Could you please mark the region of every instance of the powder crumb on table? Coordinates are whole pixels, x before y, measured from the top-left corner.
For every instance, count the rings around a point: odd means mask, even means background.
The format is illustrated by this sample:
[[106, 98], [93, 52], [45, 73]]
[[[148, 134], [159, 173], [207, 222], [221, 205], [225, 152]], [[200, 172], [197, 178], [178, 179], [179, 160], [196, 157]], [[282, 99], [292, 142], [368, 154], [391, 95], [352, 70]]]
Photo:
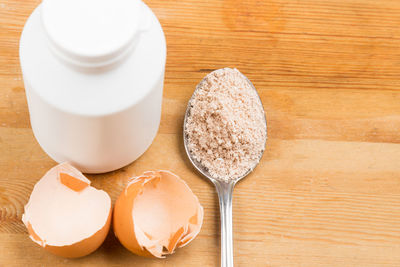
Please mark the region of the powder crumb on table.
[[246, 77], [236, 69], [225, 68], [211, 72], [199, 83], [193, 96], [189, 103], [190, 111], [186, 121], [185, 129], [188, 139], [188, 147], [193, 157], [205, 167], [213, 178], [225, 181], [234, 180], [245, 174], [257, 164], [260, 156], [265, 149], [266, 127], [264, 111], [258, 95]]

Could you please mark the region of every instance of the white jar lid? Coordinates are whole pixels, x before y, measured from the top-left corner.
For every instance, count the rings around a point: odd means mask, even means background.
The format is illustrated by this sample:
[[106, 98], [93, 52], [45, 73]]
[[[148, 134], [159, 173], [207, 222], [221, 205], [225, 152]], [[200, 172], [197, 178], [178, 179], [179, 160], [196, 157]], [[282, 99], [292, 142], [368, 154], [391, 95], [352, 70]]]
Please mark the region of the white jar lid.
[[63, 57], [75, 62], [86, 64], [99, 64], [112, 60], [129, 48], [138, 32], [138, 26], [140, 18], [141, 4], [139, 0], [43, 0], [42, 13], [42, 19], [43, 25], [49, 39], [54, 47]]

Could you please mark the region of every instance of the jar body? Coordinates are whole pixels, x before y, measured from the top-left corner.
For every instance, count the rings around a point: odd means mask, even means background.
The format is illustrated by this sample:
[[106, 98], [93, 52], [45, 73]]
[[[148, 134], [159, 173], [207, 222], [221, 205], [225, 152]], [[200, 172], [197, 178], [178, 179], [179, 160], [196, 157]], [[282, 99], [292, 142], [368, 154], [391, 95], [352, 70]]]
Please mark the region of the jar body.
[[[45, 45], [46, 39], [41, 27], [39, 6], [33, 13], [26, 23], [20, 42], [20, 57], [32, 129], [37, 141], [45, 152], [57, 162], [70, 162], [83, 172], [90, 173], [99, 173], [111, 171], [122, 167], [134, 161], [144, 153], [155, 138], [160, 121], [166, 50], [165, 40], [161, 27], [153, 14], [150, 14], [153, 24], [149, 33], [144, 34], [137, 46], [129, 57], [113, 69], [94, 73], [88, 73], [77, 70], [61, 62]], [[150, 40], [158, 42], [152, 49], [164, 48], [160, 55], [165, 58], [151, 60], [141, 68], [140, 64], [144, 64], [142, 54], [152, 52], [146, 49]], [[141, 70], [145, 72], [149, 70], [153, 70], [152, 74], [140, 73]]]

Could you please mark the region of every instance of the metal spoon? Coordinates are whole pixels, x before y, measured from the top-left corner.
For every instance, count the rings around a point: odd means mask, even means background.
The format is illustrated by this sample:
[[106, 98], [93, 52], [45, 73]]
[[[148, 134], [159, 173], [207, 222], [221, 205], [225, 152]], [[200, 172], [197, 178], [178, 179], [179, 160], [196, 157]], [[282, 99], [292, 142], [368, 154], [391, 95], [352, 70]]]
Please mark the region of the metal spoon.
[[[193, 165], [202, 175], [210, 180], [215, 185], [217, 193], [218, 193], [220, 210], [221, 228], [221, 267], [233, 267], [233, 245], [232, 222], [232, 199], [233, 189], [236, 183], [248, 175], [258, 164], [262, 156], [263, 152], [259, 155], [257, 162], [243, 175], [227, 182], [213, 178], [205, 168], [195, 159], [193, 157], [188, 147], [188, 137], [186, 133], [186, 122], [191, 110], [191, 101], [190, 99], [185, 114], [183, 132], [184, 146], [189, 159]], [[252, 88], [257, 92], [253, 84], [243, 75], [248, 81]], [[264, 113], [265, 125], [267, 126], [266, 118]], [[267, 133], [265, 136], [265, 144], [267, 139]], [[257, 94], [261, 103], [259, 95]], [[192, 95], [192, 99], [193, 97], [195, 94]], [[267, 127], [265, 127], [266, 131]]]

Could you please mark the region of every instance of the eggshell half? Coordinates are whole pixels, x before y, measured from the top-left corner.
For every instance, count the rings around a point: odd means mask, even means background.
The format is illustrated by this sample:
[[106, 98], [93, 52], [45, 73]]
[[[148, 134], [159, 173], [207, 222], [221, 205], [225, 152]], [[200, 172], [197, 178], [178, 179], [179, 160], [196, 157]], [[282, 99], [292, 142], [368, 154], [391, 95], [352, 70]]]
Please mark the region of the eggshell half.
[[201, 229], [203, 218], [203, 208], [196, 197], [186, 183], [176, 175], [168, 171], [152, 171], [144, 173], [142, 176], [132, 178], [117, 200], [114, 208], [113, 227], [115, 235], [126, 248], [137, 255], [152, 257], [163, 258], [167, 255], [173, 253], [177, 247], [182, 247], [186, 245], [197, 236]]
[[111, 199], [107, 193], [90, 186], [90, 181], [78, 170], [67, 163], [63, 163], [54, 167], [43, 176], [34, 187], [29, 200], [25, 208], [25, 212], [21, 218], [24, 223], [32, 240], [52, 253], [61, 256], [71, 258], [81, 257], [89, 254], [97, 249], [103, 242], [109, 230], [110, 226], [112, 209], [111, 206]]

